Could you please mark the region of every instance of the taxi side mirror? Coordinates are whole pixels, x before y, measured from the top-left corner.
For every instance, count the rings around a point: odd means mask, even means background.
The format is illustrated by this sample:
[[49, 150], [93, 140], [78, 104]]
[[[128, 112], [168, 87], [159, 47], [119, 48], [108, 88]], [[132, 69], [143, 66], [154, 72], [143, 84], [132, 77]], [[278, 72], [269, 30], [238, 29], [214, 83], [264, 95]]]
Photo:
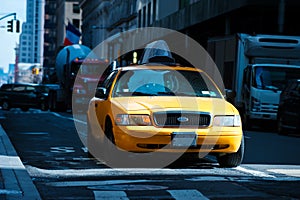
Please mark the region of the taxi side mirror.
[[234, 103], [234, 99], [236, 96], [236, 92], [232, 90], [226, 90], [226, 92], [225, 97], [227, 101], [232, 103], [233, 101]]
[[106, 99], [107, 97], [107, 92], [106, 88], [102, 87], [100, 87], [96, 88], [95, 98], [96, 97], [102, 99]]

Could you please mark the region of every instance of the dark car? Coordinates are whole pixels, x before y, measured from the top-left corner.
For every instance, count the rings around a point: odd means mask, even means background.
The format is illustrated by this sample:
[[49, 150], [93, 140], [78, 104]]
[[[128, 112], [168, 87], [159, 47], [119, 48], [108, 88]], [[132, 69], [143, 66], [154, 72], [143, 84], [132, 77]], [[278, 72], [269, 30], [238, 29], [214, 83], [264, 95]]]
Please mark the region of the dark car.
[[292, 132], [295, 133], [299, 133], [300, 129], [300, 79], [295, 79], [297, 80], [290, 80], [286, 86], [283, 90], [280, 96], [280, 101], [279, 105], [277, 118], [278, 120], [278, 133], [281, 134], [287, 134]]
[[15, 84], [3, 84], [0, 89], [0, 106], [1, 106], [3, 110], [10, 110], [10, 108], [20, 108], [24, 111], [26, 111], [30, 108], [37, 108], [43, 110], [43, 111], [48, 110], [48, 88], [45, 86], [37, 84], [17, 83], [13, 83]]

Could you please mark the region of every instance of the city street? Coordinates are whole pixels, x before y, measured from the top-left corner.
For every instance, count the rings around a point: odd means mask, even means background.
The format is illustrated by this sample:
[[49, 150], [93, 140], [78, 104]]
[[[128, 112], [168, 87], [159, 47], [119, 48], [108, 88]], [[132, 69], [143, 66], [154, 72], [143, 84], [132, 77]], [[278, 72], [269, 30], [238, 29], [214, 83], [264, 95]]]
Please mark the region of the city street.
[[300, 161], [296, 155], [300, 148], [300, 137], [294, 135], [282, 136], [277, 134], [274, 129], [269, 127], [274, 125], [264, 125], [264, 130], [260, 127], [256, 127], [251, 131], [244, 131], [246, 145], [244, 161], [241, 166], [234, 168], [220, 168], [213, 156], [208, 156], [195, 162], [188, 158], [182, 158], [162, 169], [144, 168], [140, 169], [113, 169], [108, 167], [103, 163], [89, 156], [86, 149], [81, 140], [85, 140], [84, 134], [85, 120], [84, 114], [78, 114], [76, 121], [83, 124], [78, 136], [71, 113], [64, 113], [44, 112], [34, 109], [24, 112], [18, 109], [13, 109], [9, 111], [0, 110], [2, 116], [0, 123], [5, 130], [43, 199], [165, 199], [300, 199], [300, 193], [298, 189], [300, 185]]

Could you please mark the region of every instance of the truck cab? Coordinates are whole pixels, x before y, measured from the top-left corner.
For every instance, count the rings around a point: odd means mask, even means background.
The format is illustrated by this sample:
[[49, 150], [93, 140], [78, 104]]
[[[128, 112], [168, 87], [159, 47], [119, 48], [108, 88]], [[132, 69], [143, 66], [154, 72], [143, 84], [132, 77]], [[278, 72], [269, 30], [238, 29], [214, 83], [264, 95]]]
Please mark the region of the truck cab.
[[251, 122], [256, 119], [275, 120], [277, 119], [277, 113], [279, 102], [281, 92], [285, 86], [288, 80], [293, 79], [300, 77], [300, 66], [296, 65], [274, 64], [250, 64], [244, 69], [243, 84], [242, 89], [243, 115], [243, 119], [244, 123], [248, 128], [251, 126]]

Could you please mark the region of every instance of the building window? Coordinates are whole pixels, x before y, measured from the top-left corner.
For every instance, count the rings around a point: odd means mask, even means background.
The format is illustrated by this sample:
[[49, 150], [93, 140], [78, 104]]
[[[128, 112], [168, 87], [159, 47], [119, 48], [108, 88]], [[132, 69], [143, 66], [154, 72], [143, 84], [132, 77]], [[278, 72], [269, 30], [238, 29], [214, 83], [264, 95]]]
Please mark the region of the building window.
[[73, 18], [72, 23], [75, 27], [79, 29], [80, 25], [80, 20], [78, 19], [74, 19]]
[[79, 4], [73, 4], [73, 13], [75, 13], [79, 14], [80, 13], [80, 9]]
[[156, 19], [156, 7], [157, 1], [155, 0], [153, 0], [153, 3], [152, 10], [153, 8], [152, 13], [152, 23], [154, 23]]
[[143, 17], [142, 15], [143, 20], [142, 23], [142, 27], [145, 27], [146, 25], [146, 8], [144, 5], [143, 10], [143, 14], [142, 12]]
[[148, 27], [151, 23], [151, 2], [149, 2], [147, 8], [147, 25]]
[[138, 13], [138, 26], [140, 29], [141, 25], [141, 10], [139, 10]]

